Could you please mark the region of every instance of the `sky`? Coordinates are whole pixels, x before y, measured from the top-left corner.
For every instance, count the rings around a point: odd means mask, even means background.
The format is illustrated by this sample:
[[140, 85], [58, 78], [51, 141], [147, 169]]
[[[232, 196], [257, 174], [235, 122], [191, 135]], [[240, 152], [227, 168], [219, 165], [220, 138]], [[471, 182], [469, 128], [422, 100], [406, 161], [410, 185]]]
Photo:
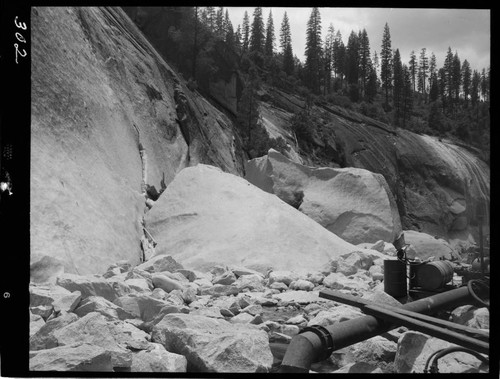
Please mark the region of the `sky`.
[[[418, 58], [422, 48], [426, 47], [426, 55], [430, 58], [432, 51], [435, 55], [438, 69], [442, 67], [449, 46], [453, 53], [457, 52], [462, 63], [466, 58], [472, 69], [481, 70], [490, 66], [490, 50], [491, 38], [489, 9], [424, 9], [384, 8], [332, 8], [320, 7], [322, 26], [322, 36], [323, 42], [328, 28], [331, 22], [335, 31], [340, 30], [344, 44], [347, 44], [347, 40], [352, 30], [357, 32], [365, 28], [369, 38], [372, 58], [375, 49], [380, 56], [384, 26], [387, 21], [390, 30], [392, 50], [399, 49], [403, 65], [408, 63], [412, 49]], [[293, 53], [303, 62], [306, 36], [306, 27], [312, 8], [298, 7], [278, 8], [263, 7], [263, 18], [266, 25], [270, 9], [272, 11], [276, 40], [276, 48], [279, 49], [279, 36], [282, 19], [286, 10], [291, 28]], [[254, 7], [228, 7], [229, 16], [236, 31], [238, 24], [242, 24], [244, 12], [247, 11], [252, 23]]]

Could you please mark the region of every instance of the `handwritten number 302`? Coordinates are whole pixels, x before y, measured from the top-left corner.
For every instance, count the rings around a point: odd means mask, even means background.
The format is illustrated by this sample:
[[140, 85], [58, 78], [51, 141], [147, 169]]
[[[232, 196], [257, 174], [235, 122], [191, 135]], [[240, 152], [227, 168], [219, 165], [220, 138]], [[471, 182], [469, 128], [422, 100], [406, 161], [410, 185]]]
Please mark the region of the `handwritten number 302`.
[[[20, 51], [18, 43], [14, 43], [15, 51], [16, 55], [15, 57], [16, 65], [18, 62], [18, 55], [19, 55], [24, 58], [27, 54], [26, 50], [22, 49]], [[14, 22], [17, 28], [24, 30], [28, 29], [27, 28], [26, 24], [22, 22], [17, 22], [17, 17], [16, 15]], [[18, 41], [22, 43], [26, 43], [26, 40], [22, 34], [16, 31], [15, 36]]]

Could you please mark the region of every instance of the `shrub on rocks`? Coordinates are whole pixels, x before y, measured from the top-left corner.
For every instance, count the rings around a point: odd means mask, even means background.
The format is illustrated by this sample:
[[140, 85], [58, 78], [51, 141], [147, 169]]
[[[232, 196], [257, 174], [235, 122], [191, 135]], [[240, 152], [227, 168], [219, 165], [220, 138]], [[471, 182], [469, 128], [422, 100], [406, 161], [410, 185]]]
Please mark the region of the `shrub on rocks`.
[[185, 357], [181, 355], [168, 352], [161, 344], [155, 343], [151, 343], [149, 348], [146, 350], [142, 350], [133, 355], [132, 360], [132, 364], [130, 370], [132, 372], [186, 372], [187, 365], [187, 361]]
[[153, 328], [152, 337], [154, 342], [163, 343], [168, 351], [183, 355], [188, 359], [188, 371], [190, 366], [198, 372], [268, 372], [271, 368], [273, 361], [273, 357], [269, 347], [268, 335], [256, 326], [241, 324], [234, 325], [226, 321], [201, 316], [191, 315], [172, 314], [164, 317], [162, 321]]
[[96, 345], [84, 343], [78, 343], [65, 346], [61, 346], [46, 350], [37, 351], [29, 360], [29, 371], [82, 371], [113, 372], [110, 352]]

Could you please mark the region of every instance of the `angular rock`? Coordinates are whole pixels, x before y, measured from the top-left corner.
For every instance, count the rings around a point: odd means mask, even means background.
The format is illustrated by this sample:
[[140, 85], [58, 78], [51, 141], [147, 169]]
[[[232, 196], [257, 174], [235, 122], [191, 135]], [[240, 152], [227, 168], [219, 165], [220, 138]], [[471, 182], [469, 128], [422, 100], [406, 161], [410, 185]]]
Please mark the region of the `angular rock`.
[[195, 270], [181, 269], [177, 269], [176, 272], [178, 272], [184, 275], [189, 281], [189, 282], [193, 282], [197, 279], [205, 278], [210, 277], [210, 281], [212, 276], [211, 274], [203, 273], [200, 272]]
[[251, 323], [254, 319], [254, 316], [248, 313], [243, 312], [237, 315], [232, 318], [231, 318], [230, 322], [235, 324], [238, 323], [247, 324]]
[[118, 267], [110, 267], [103, 275], [104, 278], [110, 278], [114, 276], [119, 275], [122, 273], [121, 269]]
[[60, 312], [72, 312], [79, 304], [82, 298], [80, 291], [75, 291], [70, 294], [64, 296], [54, 301], [53, 306], [54, 311], [59, 313]]
[[149, 348], [146, 350], [142, 350], [133, 355], [132, 360], [132, 364], [130, 368], [130, 372], [186, 372], [187, 362], [186, 358], [181, 355], [168, 352], [161, 344], [151, 343]]
[[236, 276], [238, 278], [242, 276], [249, 275], [258, 275], [262, 276], [262, 273], [259, 272], [255, 270], [250, 269], [245, 267], [239, 266], [231, 266], [230, 269]]
[[305, 323], [303, 322], [307, 323], [307, 319], [301, 314], [300, 314], [290, 318], [285, 322], [288, 324], [297, 325]]
[[160, 288], [164, 290], [165, 292], [169, 293], [174, 290], [183, 290], [184, 286], [178, 281], [161, 274], [155, 274], [152, 279], [153, 285], [156, 288]]
[[355, 276], [347, 277], [341, 273], [333, 273], [324, 278], [323, 285], [329, 288], [338, 290], [343, 289], [347, 290], [366, 291], [369, 289], [369, 285], [362, 278]]
[[57, 285], [29, 285], [30, 297], [30, 307], [44, 306], [48, 306], [52, 307], [52, 304], [57, 300], [67, 295], [71, 295], [71, 291]]
[[47, 320], [50, 315], [52, 314], [53, 310], [53, 309], [52, 305], [38, 305], [40, 306], [30, 307], [30, 310], [32, 314], [42, 316], [43, 320]]
[[267, 334], [256, 326], [240, 324], [234, 325], [226, 321], [201, 316], [191, 315], [172, 314], [164, 317], [162, 321], [154, 327], [152, 334], [153, 341], [163, 343], [167, 350], [174, 353], [184, 355], [188, 361], [188, 371], [190, 364], [196, 371], [207, 372], [267, 372], [271, 369], [273, 358], [269, 345]]
[[242, 311], [240, 312], [244, 312], [254, 316], [257, 315], [261, 314], [263, 313], [263, 309], [261, 305], [257, 304], [252, 304], [240, 310]]
[[[439, 350], [453, 346], [457, 346], [448, 342], [414, 331], [409, 331], [402, 334], [398, 341], [396, 356], [394, 361], [394, 365], [396, 373], [423, 373], [425, 366], [427, 360], [431, 354]], [[456, 352], [440, 358], [438, 367], [440, 373], [476, 373], [485, 368], [480, 360], [473, 356], [464, 352]]]
[[30, 336], [29, 343], [29, 350], [35, 350], [50, 349], [58, 346], [57, 338], [54, 337], [54, 332], [78, 320], [78, 316], [72, 313], [65, 313], [60, 316], [46, 322], [34, 335]]
[[316, 272], [312, 273], [309, 273], [307, 277], [307, 281], [308, 280], [314, 284], [318, 285], [321, 284], [322, 284], [323, 280], [325, 277], [321, 272]]
[[211, 287], [207, 288], [201, 288], [201, 295], [222, 296], [226, 296], [235, 295], [239, 293], [239, 289], [234, 285], [228, 285], [216, 284]]
[[187, 267], [198, 270], [206, 270], [216, 264], [243, 266], [261, 272], [271, 267], [277, 270], [298, 270], [306, 272], [319, 269], [325, 260], [356, 249], [355, 247], [329, 232], [305, 215], [271, 195], [253, 186], [241, 177], [225, 173], [215, 167], [199, 164], [193, 167], [188, 167], [179, 172], [151, 210], [146, 214], [145, 221], [149, 231], [158, 243], [156, 247], [157, 254], [172, 253], [174, 258]]
[[258, 274], [246, 274], [241, 276], [233, 283], [238, 289], [240, 291], [247, 289], [253, 292], [261, 292], [265, 290], [264, 284], [264, 280], [262, 276]]
[[124, 309], [117, 305], [99, 296], [89, 296], [81, 302], [77, 308], [73, 312], [80, 317], [83, 317], [88, 314], [92, 312], [96, 312], [101, 314], [108, 319], [119, 319], [121, 320], [132, 319], [137, 316], [133, 314], [124, 310]]
[[152, 292], [150, 296], [156, 299], [163, 300], [165, 299], [168, 294], [163, 289], [159, 288], [155, 288]]
[[195, 315], [213, 318], [219, 319], [223, 319], [225, 316], [221, 313], [221, 308], [214, 306], [210, 307], [197, 309], [195, 310], [190, 312], [191, 315]]
[[64, 274], [57, 278], [57, 284], [62, 287], [72, 292], [75, 291], [80, 291], [83, 299], [90, 296], [100, 296], [110, 301], [114, 301], [117, 298], [130, 292], [130, 289], [124, 283], [111, 280], [114, 278], [105, 279], [97, 275], [91, 275], [81, 276], [73, 274]]
[[289, 288], [293, 290], [300, 290], [307, 291], [311, 291], [314, 289], [315, 285], [311, 282], [307, 280], [301, 279], [291, 282]]
[[114, 303], [115, 304], [134, 316], [134, 318], [139, 318], [146, 322], [151, 321], [160, 311], [164, 307], [169, 304], [165, 301], [156, 299], [150, 296], [143, 294], [128, 294], [130, 295], [123, 296], [115, 300]]
[[271, 284], [275, 282], [282, 282], [288, 286], [292, 283], [291, 282], [295, 281], [299, 279], [299, 275], [297, 273], [290, 271], [272, 271], [269, 275], [269, 284]]
[[168, 271], [173, 273], [177, 270], [185, 268], [170, 255], [157, 254], [156, 256], [141, 264], [135, 267], [139, 269], [147, 271], [151, 273], [158, 272]]
[[374, 265], [370, 267], [369, 272], [370, 276], [372, 277], [373, 281], [380, 280], [381, 282], [384, 278], [384, 276], [383, 267], [382, 267], [378, 265]]
[[29, 334], [30, 337], [32, 337], [45, 323], [44, 319], [39, 315], [34, 314], [30, 312]]
[[29, 359], [29, 371], [84, 371], [109, 372], [113, 371], [110, 352], [96, 345], [84, 343], [78, 343], [65, 346], [54, 347], [50, 349], [37, 351], [37, 353]]
[[450, 318], [453, 322], [470, 327], [481, 329], [490, 329], [490, 314], [487, 308], [478, 308], [474, 306], [470, 305], [464, 305], [453, 310]]
[[214, 277], [212, 281], [213, 284], [217, 284], [228, 285], [232, 284], [236, 281], [236, 277], [232, 271], [227, 271], [223, 273]]
[[342, 304], [342, 305], [335, 307], [328, 309], [330, 310], [321, 311], [313, 318], [307, 323], [307, 326], [317, 325], [326, 326], [331, 325], [335, 323], [359, 317], [364, 315], [363, 313], [356, 309], [352, 307], [348, 306]]
[[283, 291], [287, 291], [289, 289], [287, 285], [285, 283], [279, 282], [274, 282], [268, 286], [270, 287], [268, 288], [277, 290], [281, 292]]
[[136, 279], [131, 279], [125, 280], [125, 284], [129, 286], [132, 291], [141, 292], [148, 292], [153, 290], [153, 285], [149, 283], [147, 279], [141, 278], [134, 278]]
[[373, 302], [377, 304], [385, 304], [396, 307], [401, 307], [402, 303], [390, 295], [383, 291], [383, 290], [376, 289], [372, 292], [364, 292], [362, 298]]
[[197, 300], [197, 291], [194, 287], [190, 286], [187, 286], [182, 292], [182, 297], [185, 303], [188, 305]]
[[53, 336], [57, 342], [57, 345], [70, 345], [76, 343], [88, 343], [99, 346], [111, 353], [113, 367], [130, 367], [132, 360], [131, 349], [138, 350], [147, 349], [150, 338], [149, 335], [130, 324], [119, 320], [109, 321], [99, 313], [94, 312], [86, 315], [80, 319], [63, 327], [54, 331]]
[[[291, 325], [285, 324], [283, 325], [281, 325], [280, 332], [291, 337], [295, 336], [295, 335], [299, 334], [300, 329], [299, 326], [295, 325]], [[305, 320], [304, 320], [305, 322], [307, 321]]]
[[185, 284], [189, 283], [189, 281], [182, 273], [178, 272], [172, 272], [174, 273], [167, 271], [164, 271], [157, 273], [168, 277], [171, 279], [175, 280], [183, 284]]
[[[251, 183], [270, 193], [276, 194], [279, 198], [291, 205], [298, 206], [299, 210], [341, 238], [351, 243], [356, 244], [363, 242], [375, 242], [379, 240], [393, 240], [401, 230], [401, 223], [396, 203], [387, 183], [383, 176], [366, 170], [352, 167], [346, 168], [315, 168], [306, 166], [293, 162], [271, 148], [266, 156], [249, 161], [246, 166], [246, 179]], [[300, 192], [304, 195], [301, 202], [297, 204], [297, 196]]]
[[277, 300], [288, 303], [293, 304], [297, 304], [306, 305], [311, 303], [320, 302], [324, 302], [328, 301], [322, 298], [319, 298], [319, 291], [288, 291], [282, 293], [273, 295], [272, 297]]
[[394, 361], [397, 349], [397, 343], [389, 340], [381, 336], [376, 336], [353, 345], [349, 347], [349, 355], [351, 355], [354, 362], [362, 362], [374, 365], [386, 371], [388, 371]]
[[288, 344], [291, 342], [292, 338], [292, 337], [286, 334], [274, 331], [271, 331], [269, 334], [269, 342], [276, 343]]

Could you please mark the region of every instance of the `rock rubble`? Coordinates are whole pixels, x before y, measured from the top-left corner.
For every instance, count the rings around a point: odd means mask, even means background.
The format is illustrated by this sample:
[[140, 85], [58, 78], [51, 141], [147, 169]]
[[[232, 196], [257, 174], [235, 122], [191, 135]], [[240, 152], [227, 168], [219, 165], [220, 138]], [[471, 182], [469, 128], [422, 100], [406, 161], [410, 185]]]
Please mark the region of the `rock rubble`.
[[[392, 258], [370, 248], [346, 254], [330, 264], [330, 271], [323, 270], [304, 273], [282, 270], [268, 271], [265, 275], [245, 267], [217, 265], [204, 272], [183, 267], [170, 256], [158, 256], [152, 265], [112, 265], [105, 275], [87, 275], [61, 274], [54, 284], [30, 283], [30, 369], [36, 371], [194, 372], [276, 372], [289, 342], [306, 327], [313, 325], [325, 326], [364, 315], [359, 309], [319, 297], [319, 291], [332, 288], [380, 303], [401, 304], [381, 290], [381, 282], [372, 272], [374, 266], [383, 270], [383, 257]], [[398, 373], [422, 370], [423, 357], [409, 357], [415, 340], [431, 350], [447, 343], [422, 334], [416, 335], [405, 328], [400, 328], [336, 351], [327, 360], [313, 364], [310, 372], [367, 372]], [[473, 327], [489, 328], [489, 319], [480, 308], [458, 307], [452, 314], [452, 320]], [[461, 358], [446, 365], [448, 372], [486, 371], [479, 360]]]

